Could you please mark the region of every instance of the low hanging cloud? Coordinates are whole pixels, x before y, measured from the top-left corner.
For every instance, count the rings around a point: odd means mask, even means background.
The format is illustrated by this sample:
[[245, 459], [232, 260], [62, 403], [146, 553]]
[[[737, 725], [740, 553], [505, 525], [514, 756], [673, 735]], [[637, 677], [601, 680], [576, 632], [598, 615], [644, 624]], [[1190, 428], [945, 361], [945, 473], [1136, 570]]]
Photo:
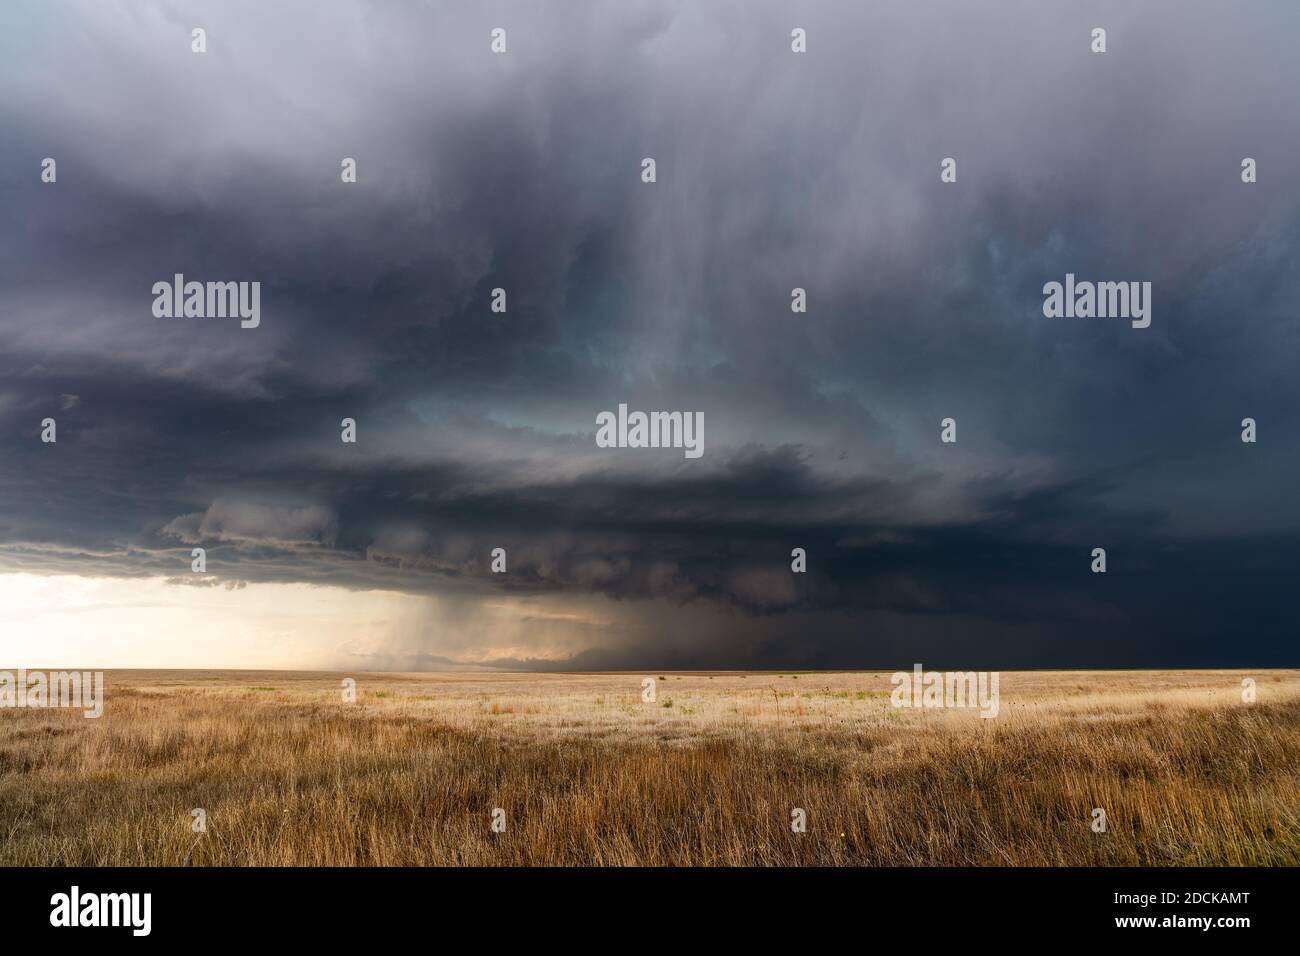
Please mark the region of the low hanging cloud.
[[224, 499], [217, 499], [206, 511], [178, 516], [161, 529], [161, 534], [174, 537], [188, 544], [216, 541], [252, 544], [333, 546], [337, 535], [337, 517], [329, 508], [314, 504], [298, 505], [274, 504]]

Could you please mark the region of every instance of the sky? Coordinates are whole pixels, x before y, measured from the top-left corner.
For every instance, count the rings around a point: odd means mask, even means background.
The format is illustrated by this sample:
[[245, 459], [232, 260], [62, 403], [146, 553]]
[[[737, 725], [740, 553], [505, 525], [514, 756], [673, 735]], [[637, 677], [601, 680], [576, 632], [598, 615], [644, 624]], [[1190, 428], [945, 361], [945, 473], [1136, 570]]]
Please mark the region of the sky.
[[[999, 2], [728, 2], [68, 2], [0, 5], [0, 666], [584, 669], [1296, 666], [1300, 599], [1300, 385], [1293, 369], [1300, 338], [1300, 67], [1297, 4]], [[597, 445], [597, 415], [619, 407], [702, 414], [705, 453]], [[1151, 283], [1151, 320], [1045, 317], [1043, 285], [1066, 278]], [[260, 282], [260, 320], [155, 316], [153, 283], [186, 280]], [[791, 289], [806, 289], [807, 312], [791, 311]], [[807, 53], [792, 52], [792, 29], [806, 30]], [[1243, 418], [1256, 419], [1257, 441], [1241, 441]], [[193, 28], [206, 30], [206, 53], [191, 51]], [[206, 549], [206, 573], [191, 570], [193, 548]]]

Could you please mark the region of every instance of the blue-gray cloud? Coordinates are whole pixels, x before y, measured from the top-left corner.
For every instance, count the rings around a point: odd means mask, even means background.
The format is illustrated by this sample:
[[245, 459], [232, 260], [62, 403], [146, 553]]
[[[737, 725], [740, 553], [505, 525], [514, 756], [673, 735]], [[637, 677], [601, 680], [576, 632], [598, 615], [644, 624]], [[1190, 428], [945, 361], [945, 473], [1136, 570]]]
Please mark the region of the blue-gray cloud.
[[[1293, 663], [1300, 518], [1296, 445], [1300, 132], [1295, 5], [1259, 3], [1245, 19], [1214, 3], [1010, 3], [996, 17], [969, 2], [910, 5], [719, 3], [370, 4], [85, 4], [6, 4], [0, 23], [0, 566], [58, 573], [182, 576], [198, 543], [223, 581], [304, 581], [488, 599], [495, 593], [618, 598], [644, 626], [596, 645], [574, 666], [859, 666], [935, 654], [996, 664]], [[594, 416], [619, 404], [705, 413], [706, 456], [596, 449]], [[1042, 286], [1065, 275], [1154, 283], [1153, 324], [1042, 317]], [[150, 286], [174, 275], [262, 282], [262, 323], [152, 317]], [[790, 27], [808, 29], [809, 53], [789, 53]], [[492, 56], [487, 33], [506, 27], [510, 53]], [[809, 573], [789, 573], [790, 548], [808, 549]], [[489, 551], [510, 553], [510, 574], [489, 574]], [[1089, 31], [1108, 28], [1109, 53], [1089, 53]], [[1108, 574], [1087, 572], [1095, 546], [1109, 549]], [[958, 183], [939, 183], [939, 159], [958, 159]], [[358, 420], [359, 444], [339, 443], [341, 418]], [[958, 444], [939, 443], [939, 421], [958, 419]], [[207, 29], [209, 53], [189, 52], [191, 27]], [[1259, 183], [1240, 182], [1241, 157], [1258, 159]], [[1259, 420], [1258, 444], [1237, 439], [1244, 416]], [[358, 159], [358, 183], [338, 181], [343, 156]], [[640, 183], [641, 157], [656, 157], [659, 182]], [[793, 286], [808, 289], [808, 314], [789, 311]], [[39, 182], [43, 157], [58, 158], [58, 183]], [[58, 419], [58, 445], [39, 442], [44, 417]], [[494, 287], [508, 289], [509, 313], [488, 311]]]

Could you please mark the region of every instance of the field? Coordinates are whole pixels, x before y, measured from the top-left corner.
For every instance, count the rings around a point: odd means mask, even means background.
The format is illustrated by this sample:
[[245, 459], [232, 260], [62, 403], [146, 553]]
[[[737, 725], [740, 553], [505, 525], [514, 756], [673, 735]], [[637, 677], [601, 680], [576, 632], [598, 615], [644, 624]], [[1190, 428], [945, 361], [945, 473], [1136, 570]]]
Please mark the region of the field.
[[[226, 671], [111, 671], [102, 719], [62, 710], [0, 710], [0, 865], [1300, 865], [1300, 671], [1003, 672], [999, 716], [982, 720], [975, 710], [892, 708], [889, 673], [445, 674], [356, 674], [356, 702], [343, 701], [339, 674]], [[1242, 677], [1257, 680], [1258, 701], [1242, 703]], [[657, 677], [655, 701], [642, 700], [643, 677]], [[790, 828], [794, 808], [805, 811], [806, 833]], [[1094, 807], [1105, 811], [1106, 832], [1093, 831]], [[193, 831], [194, 809], [202, 809], [207, 832]]]

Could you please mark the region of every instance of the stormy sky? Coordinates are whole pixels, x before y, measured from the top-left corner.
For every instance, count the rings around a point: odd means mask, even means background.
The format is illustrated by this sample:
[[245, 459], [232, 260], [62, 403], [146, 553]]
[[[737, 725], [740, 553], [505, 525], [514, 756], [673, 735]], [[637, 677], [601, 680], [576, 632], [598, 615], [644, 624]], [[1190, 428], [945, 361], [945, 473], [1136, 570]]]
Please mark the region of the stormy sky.
[[[669, 2], [86, 2], [5, 2], [0, 29], [0, 652], [41, 661], [416, 669], [464, 664], [580, 669], [1295, 665], [1300, 597], [1300, 386], [1294, 361], [1300, 340], [1300, 8], [1293, 3], [1117, 2]], [[1069, 274], [1088, 281], [1150, 281], [1152, 322], [1043, 316], [1043, 285]], [[618, 407], [703, 413], [705, 451], [596, 447], [596, 415]], [[192, 280], [261, 282], [261, 320], [154, 317], [152, 285], [178, 273]], [[207, 549], [208, 574], [191, 573], [191, 548]], [[792, 288], [807, 289], [807, 313], [791, 312]], [[1242, 418], [1258, 421], [1258, 442], [1241, 442]], [[495, 547], [507, 549], [507, 574], [490, 572]], [[207, 53], [191, 52], [192, 28], [207, 30]], [[1242, 183], [1242, 158], [1256, 159], [1258, 182]], [[943, 158], [957, 160], [957, 182], [940, 182]], [[1093, 27], [1107, 29], [1106, 53], [1090, 50]], [[341, 182], [342, 158], [357, 160], [357, 182]], [[807, 53], [791, 52], [793, 28], [807, 30]], [[807, 550], [807, 573], [791, 572], [794, 547]], [[346, 417], [358, 422], [355, 445], [339, 440]], [[492, 289], [506, 289], [507, 312], [491, 311]], [[57, 420], [57, 442], [42, 442], [42, 419]], [[57, 182], [41, 182], [44, 158], [57, 160]], [[1106, 548], [1107, 573], [1090, 571], [1096, 547]], [[956, 419], [957, 442], [939, 440], [946, 417]], [[496, 27], [506, 30], [507, 53], [489, 49]], [[176, 656], [202, 632], [203, 653]]]

